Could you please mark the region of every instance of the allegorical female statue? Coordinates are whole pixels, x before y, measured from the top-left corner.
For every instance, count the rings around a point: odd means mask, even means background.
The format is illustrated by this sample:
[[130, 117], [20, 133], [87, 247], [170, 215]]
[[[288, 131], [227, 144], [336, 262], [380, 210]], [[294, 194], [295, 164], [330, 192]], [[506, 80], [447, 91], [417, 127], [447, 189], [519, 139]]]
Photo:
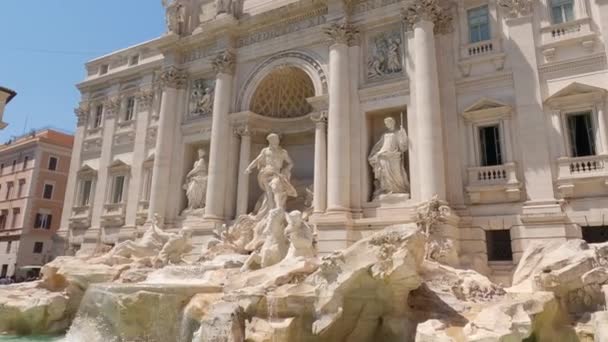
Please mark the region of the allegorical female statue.
[[279, 135], [272, 133], [267, 136], [268, 147], [264, 148], [256, 158], [251, 163], [245, 171], [248, 175], [252, 172], [254, 168], [258, 168], [258, 182], [261, 189], [265, 192], [265, 196], [261, 206], [256, 216], [261, 217], [265, 216], [269, 210], [276, 208], [285, 209], [287, 197], [296, 197], [297, 193], [290, 181], [293, 162], [286, 151], [279, 144]]
[[186, 194], [188, 201], [188, 209], [197, 209], [204, 208], [207, 188], [207, 182], [208, 172], [206, 163], [204, 158], [206, 152], [202, 149], [198, 149], [198, 160], [194, 164], [193, 168], [186, 176], [186, 183], [183, 188], [186, 190]]
[[384, 194], [394, 194], [407, 193], [409, 190], [409, 184], [405, 170], [403, 157], [408, 147], [408, 138], [403, 126], [398, 130], [396, 130], [396, 124], [393, 118], [389, 117], [384, 120], [387, 130], [379, 141], [374, 146], [369, 156], [368, 160], [373, 170], [376, 182], [375, 185], [374, 197]]

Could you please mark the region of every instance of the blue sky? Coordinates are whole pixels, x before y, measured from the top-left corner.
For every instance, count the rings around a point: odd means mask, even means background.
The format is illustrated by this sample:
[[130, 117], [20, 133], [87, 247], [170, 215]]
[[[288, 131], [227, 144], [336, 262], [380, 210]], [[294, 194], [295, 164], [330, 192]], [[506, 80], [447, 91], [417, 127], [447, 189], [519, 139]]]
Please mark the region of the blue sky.
[[18, 94], [6, 108], [4, 119], [10, 125], [0, 133], [0, 142], [4, 142], [14, 135], [19, 135], [26, 131], [48, 125], [73, 132], [76, 122], [73, 110], [78, 104], [80, 96], [74, 85], [84, 79], [84, 63], [94, 58], [159, 36], [164, 30], [164, 16], [161, 0], [0, 0], [0, 30], [3, 34], [3, 39], [0, 43], [0, 85], [16, 90]]

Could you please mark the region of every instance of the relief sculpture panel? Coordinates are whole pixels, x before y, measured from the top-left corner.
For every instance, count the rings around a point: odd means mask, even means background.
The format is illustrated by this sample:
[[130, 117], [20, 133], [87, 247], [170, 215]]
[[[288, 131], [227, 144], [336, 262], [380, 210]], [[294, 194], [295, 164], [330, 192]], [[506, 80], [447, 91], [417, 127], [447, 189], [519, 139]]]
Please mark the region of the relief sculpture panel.
[[403, 70], [403, 39], [399, 29], [373, 34], [368, 39], [368, 57], [367, 78], [371, 81], [375, 81], [387, 76], [396, 76], [401, 74]]
[[192, 82], [190, 94], [188, 118], [193, 118], [211, 115], [213, 110], [214, 95], [215, 81], [204, 79], [197, 79]]

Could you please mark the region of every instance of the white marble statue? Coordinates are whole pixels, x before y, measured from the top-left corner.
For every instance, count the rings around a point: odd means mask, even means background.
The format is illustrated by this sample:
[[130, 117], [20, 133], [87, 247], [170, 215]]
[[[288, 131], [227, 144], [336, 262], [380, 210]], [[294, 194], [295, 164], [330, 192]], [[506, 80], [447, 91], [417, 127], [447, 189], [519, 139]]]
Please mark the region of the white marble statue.
[[374, 192], [374, 197], [384, 194], [402, 194], [409, 192], [409, 184], [404, 165], [404, 154], [407, 150], [408, 146], [408, 138], [403, 125], [398, 131], [396, 128], [396, 123], [393, 118], [389, 117], [383, 120], [387, 128], [387, 132], [383, 134], [382, 138], [373, 147], [368, 159], [374, 173], [376, 188]]
[[296, 197], [297, 193], [290, 181], [291, 177], [291, 171], [293, 167], [293, 162], [287, 152], [279, 144], [280, 140], [277, 134], [272, 133], [267, 136], [268, 147], [264, 148], [245, 170], [245, 174], [250, 174], [254, 168], [258, 168], [258, 182], [260, 187], [265, 193], [262, 204], [256, 215], [257, 218], [263, 218], [271, 209], [278, 208], [285, 209], [285, 205], [288, 197]]
[[271, 266], [280, 262], [286, 256], [288, 249], [288, 242], [284, 232], [285, 227], [286, 213], [282, 208], [274, 208], [269, 211], [264, 231], [265, 235], [263, 242], [260, 248], [252, 253], [242, 267], [242, 271], [257, 269]]
[[184, 262], [183, 257], [185, 254], [191, 252], [193, 249], [191, 238], [192, 238], [192, 230], [186, 227], [181, 229], [180, 234], [173, 234], [161, 249], [156, 259], [158, 264], [163, 266], [171, 264], [178, 264]]
[[194, 164], [192, 169], [186, 176], [186, 182], [183, 187], [186, 191], [186, 195], [188, 200], [188, 209], [193, 210], [203, 208], [204, 209], [207, 189], [207, 180], [208, 174], [207, 165], [205, 159], [205, 151], [202, 149], [198, 149], [198, 159]]
[[169, 32], [177, 34], [181, 34], [182, 27], [185, 22], [185, 14], [186, 7], [177, 0], [162, 0], [162, 4], [166, 11], [166, 25]]
[[308, 223], [303, 221], [303, 217], [300, 211], [294, 210], [287, 215], [288, 226], [285, 230], [285, 235], [290, 243], [286, 258], [299, 257], [303, 257], [307, 258], [314, 257], [316, 253], [314, 246], [314, 234], [313, 230]]

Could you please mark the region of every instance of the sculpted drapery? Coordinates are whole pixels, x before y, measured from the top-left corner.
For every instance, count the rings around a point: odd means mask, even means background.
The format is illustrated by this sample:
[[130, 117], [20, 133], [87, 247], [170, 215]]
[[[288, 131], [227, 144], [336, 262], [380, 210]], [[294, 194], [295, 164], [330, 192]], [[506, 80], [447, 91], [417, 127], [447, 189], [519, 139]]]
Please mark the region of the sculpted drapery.
[[198, 153], [199, 159], [195, 162], [192, 170], [186, 175], [186, 183], [184, 187], [188, 201], [188, 209], [198, 209], [203, 208], [205, 204], [207, 185], [207, 179], [208, 173], [207, 166], [204, 159], [205, 155], [205, 151], [199, 148]]
[[373, 171], [375, 179], [375, 186], [374, 197], [384, 194], [394, 194], [407, 193], [409, 190], [409, 184], [403, 161], [403, 157], [408, 147], [408, 138], [404, 128], [402, 127], [398, 130], [395, 129], [395, 120], [389, 117], [384, 120], [387, 130], [380, 139], [373, 147], [368, 159]]

